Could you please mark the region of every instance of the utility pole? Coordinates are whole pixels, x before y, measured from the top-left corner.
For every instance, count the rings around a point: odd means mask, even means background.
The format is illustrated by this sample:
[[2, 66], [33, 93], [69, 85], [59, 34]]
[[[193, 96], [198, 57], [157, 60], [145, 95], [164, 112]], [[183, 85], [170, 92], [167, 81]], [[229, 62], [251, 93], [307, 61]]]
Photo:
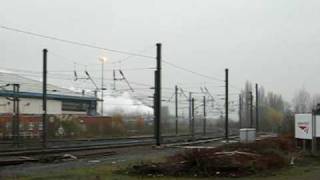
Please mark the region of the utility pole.
[[240, 93], [239, 95], [239, 129], [243, 128], [242, 127], [242, 97]]
[[156, 96], [157, 91], [156, 93], [157, 79], [157, 70], [155, 70], [154, 73], [154, 87], [153, 102], [153, 110], [154, 124], [153, 122], [154, 130], [154, 137], [156, 140], [157, 136], [157, 125], [156, 118], [157, 120], [156, 115], [158, 114], [157, 111], [157, 107], [156, 109], [157, 104], [156, 99], [157, 101]]
[[102, 99], [101, 104], [101, 114], [103, 117], [104, 113], [104, 89], [103, 91], [104, 87], [104, 63], [102, 60], [101, 71], [101, 101]]
[[160, 42], [156, 44], [157, 50], [156, 54], [157, 53], [156, 57], [157, 61], [156, 75], [155, 90], [155, 110], [155, 120], [156, 130], [155, 134], [156, 140], [156, 145], [159, 146], [161, 145], [161, 52], [162, 54], [161, 50], [162, 46]]
[[258, 85], [256, 82], [255, 86], [256, 94], [256, 132], [260, 131], [259, 130], [259, 94], [258, 89]]
[[15, 130], [16, 128], [16, 144], [19, 148], [20, 142], [20, 120], [19, 113], [20, 115], [20, 110], [19, 105], [20, 107], [20, 103], [19, 100], [20, 102], [18, 95], [19, 97], [19, 93], [20, 85], [18, 84], [13, 84], [14, 88], [15, 95], [14, 100], [16, 103], [15, 119], [16, 121], [15, 126], [16, 124]]
[[14, 84], [12, 84], [13, 88], [13, 96], [12, 94], [13, 98], [12, 100], [13, 102], [13, 109], [12, 126], [12, 134], [13, 144], [16, 145], [17, 143], [17, 120], [18, 122], [17, 117], [17, 94], [16, 90], [17, 92], [16, 85]]
[[100, 109], [101, 113], [101, 116], [105, 115], [104, 114], [104, 89], [105, 91], [104, 84], [104, 65], [107, 60], [106, 57], [102, 57], [100, 58], [101, 64], [101, 111]]
[[13, 101], [12, 117], [11, 132], [12, 136], [12, 140], [13, 144], [17, 146], [18, 147], [20, 143], [19, 142], [20, 133], [19, 126], [20, 122], [19, 113], [20, 115], [19, 106], [19, 99], [18, 94], [19, 96], [19, 91], [20, 85], [18, 84], [8, 84], [5, 86], [11, 86], [13, 87], [12, 96], [11, 98], [8, 98], [8, 100]]
[[312, 128], [312, 132], [311, 147], [311, 153], [314, 155], [316, 155], [317, 149], [317, 145], [316, 130], [316, 109], [313, 109], [312, 112], [312, 125], [311, 123]]
[[116, 76], [114, 68], [113, 71], [113, 90], [116, 90]]
[[252, 91], [249, 92], [250, 104], [250, 128], [253, 128], [253, 98]]
[[206, 136], [206, 120], [207, 122], [206, 115], [207, 117], [206, 112], [206, 96], [203, 96], [203, 117], [204, 115], [203, 120], [203, 135]]
[[17, 122], [16, 116], [16, 112], [17, 114], [16, 109], [16, 88], [17, 87], [13, 86], [13, 110], [12, 125], [12, 136], [13, 144], [17, 143], [16, 142], [16, 120]]
[[194, 103], [194, 99], [193, 97], [191, 101], [192, 107], [192, 112], [191, 110], [192, 114], [192, 120], [191, 125], [192, 123], [192, 130], [191, 128], [192, 132], [192, 138], [194, 141], [195, 131], [195, 118], [194, 105], [195, 101]]
[[48, 53], [47, 49], [43, 49], [43, 114], [42, 118], [43, 132], [42, 139], [43, 137], [43, 148], [47, 148], [47, 51]]
[[192, 135], [192, 92], [189, 92], [189, 133], [190, 131]]
[[[317, 155], [317, 148], [318, 150], [317, 143], [318, 145], [317, 141], [316, 132], [317, 124], [316, 120], [317, 122], [317, 116], [319, 115], [320, 111], [320, 104], [317, 104], [315, 108], [313, 109], [312, 110], [312, 134], [311, 147], [311, 151], [313, 155]], [[305, 148], [305, 141], [304, 139], [304, 144], [303, 144]]]
[[228, 120], [229, 122], [228, 115], [229, 115], [228, 112], [228, 104], [229, 106], [228, 97], [228, 84], [229, 86], [228, 81], [228, 69], [225, 69], [225, 138], [228, 143], [229, 137], [229, 124]]
[[178, 87], [176, 84], [175, 89], [175, 132], [177, 136], [178, 134]]

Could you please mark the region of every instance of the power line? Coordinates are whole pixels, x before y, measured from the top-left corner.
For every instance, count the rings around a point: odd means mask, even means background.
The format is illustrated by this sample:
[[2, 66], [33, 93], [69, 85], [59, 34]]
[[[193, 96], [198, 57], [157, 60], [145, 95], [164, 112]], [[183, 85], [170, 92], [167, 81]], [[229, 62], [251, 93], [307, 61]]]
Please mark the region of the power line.
[[[119, 64], [123, 63], [123, 62], [128, 60], [133, 57], [135, 56], [130, 55], [120, 60], [113, 62], [111, 63], [114, 64], [119, 63]], [[154, 48], [154, 45], [150, 46], [149, 46], [145, 48], [141, 51], [138, 52], [141, 53], [142, 53], [150, 49], [150, 48]]]
[[147, 58], [155, 59], [155, 57], [147, 55], [140, 54], [126, 51], [112, 49], [99, 46], [81, 42], [64, 39], [52, 36], [42, 34], [28, 31], [15, 28], [2, 25], [1, 24], [0, 28], [10, 31], [26, 34], [32, 36], [34, 36], [46, 39], [57, 41], [70, 44], [86, 47], [90, 48], [95, 49], [103, 50], [120, 54], [124, 54], [132, 56], [136, 56], [140, 57]]
[[[65, 59], [66, 60], [74, 64], [80, 65], [86, 68], [88, 67], [95, 66], [100, 66], [100, 64], [96, 63], [89, 63], [83, 64], [85, 63], [79, 63], [74, 60], [75, 59], [80, 59], [78, 58], [73, 58], [67, 57], [56, 52], [51, 49], [50, 52], [50, 54], [56, 57]], [[109, 64], [116, 65], [114, 64], [119, 64], [121, 67], [121, 63], [123, 63], [125, 61], [130, 60], [128, 59], [132, 58], [136, 56], [131, 55], [127, 56], [128, 57], [122, 59], [109, 62]], [[138, 52], [138, 53], [142, 53], [145, 52], [146, 48], [143, 50]], [[149, 48], [152, 46], [147, 47]]]
[[[25, 70], [17, 69], [10, 68], [11, 72], [17, 72], [17, 74], [26, 76], [35, 77], [40, 77], [40, 73], [35, 71], [29, 71]], [[152, 86], [154, 86], [150, 84], [150, 85], [144, 83], [132, 81], [132, 84], [145, 87], [147, 88], [136, 87], [133, 89], [139, 90], [137, 91], [144, 90], [144, 92], [147, 90], [152, 91]], [[52, 79], [64, 80], [73, 81], [72, 78], [65, 77], [65, 75], [56, 73], [54, 73], [49, 77]], [[170, 93], [170, 95], [171, 95], [173, 91], [172, 88], [167, 87], [163, 87], [164, 93]], [[196, 92], [192, 91], [194, 95], [202, 94], [202, 92]], [[222, 96], [225, 94], [215, 94], [214, 92], [214, 96]], [[113, 79], [103, 78], [106, 80], [111, 82], [112, 80]], [[36, 84], [37, 83], [22, 83], [25, 84], [31, 84], [29, 85]], [[230, 95], [239, 95], [236, 93], [230, 93]], [[95, 79], [100, 79], [97, 77], [92, 77]], [[126, 89], [124, 89], [119, 89], [119, 91], [122, 91]], [[217, 101], [220, 100], [224, 100], [218, 98]], [[22, 72], [19, 72], [20, 71]], [[196, 93], [198, 94], [195, 94]]]
[[[156, 68], [150, 67], [136, 67], [132, 68], [122, 68], [104, 69], [105, 72], [112, 72], [114, 70], [131, 71], [135, 71], [146, 70], [153, 70]], [[62, 73], [60, 72], [67, 73], [72, 73], [75, 71], [73, 70], [51, 70], [48, 72], [57, 72], [60, 73], [58, 72]], [[89, 70], [91, 69], [86, 69]]]
[[[4, 68], [8, 70], [9, 70], [14, 74], [29, 76], [34, 77], [40, 77], [41, 73], [36, 71], [30, 71], [17, 69], [9, 68]], [[65, 75], [63, 74], [54, 73], [51, 75], [56, 75], [54, 76], [49, 77], [53, 79], [68, 80], [72, 80], [71, 76], [70, 78], [65, 77]], [[153, 85], [149, 84], [151, 85], [147, 84], [138, 82], [132, 82], [132, 84], [134, 84], [144, 86], [152, 87]], [[109, 78], [104, 78], [104, 80], [110, 81], [114, 80]], [[95, 80], [101, 79], [101, 77], [93, 77], [93, 79], [97, 79]], [[36, 81], [35, 79], [34, 81]]]
[[[46, 39], [53, 40], [65, 43], [81, 46], [96, 49], [103, 50], [120, 54], [123, 54], [130, 55], [122, 60], [117, 61], [122, 62], [130, 58], [131, 57], [136, 56], [140, 57], [147, 58], [155, 59], [155, 57], [147, 55], [141, 54], [125, 51], [108, 48], [90, 44], [81, 42], [64, 39], [52, 36], [42, 34], [24, 30], [7, 26], [1, 25], [0, 28], [10, 31], [21, 33]], [[212, 80], [224, 82], [224, 80], [220, 78], [210, 76], [200, 73], [191, 70], [177, 65], [170, 62], [166, 61], [163, 60], [164, 63], [181, 70]], [[241, 90], [241, 89], [231, 84], [229, 85], [237, 89]]]
[[238, 87], [231, 84], [229, 84], [230, 87], [241, 91], [242, 89]]
[[164, 61], [162, 62], [178, 69], [194, 74], [202, 77], [206, 77], [205, 78], [213, 80], [218, 81], [224, 82], [224, 80], [222, 80], [222, 79], [210, 76], [200, 73], [193, 71], [183, 67], [177, 65], [167, 61], [162, 60]]

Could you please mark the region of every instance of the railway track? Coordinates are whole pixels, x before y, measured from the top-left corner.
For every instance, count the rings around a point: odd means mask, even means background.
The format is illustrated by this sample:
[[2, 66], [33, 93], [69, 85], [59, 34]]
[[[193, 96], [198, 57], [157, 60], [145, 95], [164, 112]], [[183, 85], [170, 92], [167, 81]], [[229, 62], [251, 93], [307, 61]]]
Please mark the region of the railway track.
[[[125, 148], [139, 146], [149, 146], [154, 144], [155, 140], [152, 138], [144, 138], [137, 140], [132, 140], [121, 142], [92, 144], [88, 145], [89, 144], [79, 146], [61, 147], [52, 147], [45, 149], [33, 149], [10, 151], [4, 152], [0, 152], [0, 166], [13, 165], [22, 164], [28, 162], [35, 162], [48, 163], [57, 161], [71, 160], [75, 160], [75, 159], [93, 156], [108, 156], [112, 155], [117, 154], [115, 148]], [[183, 142], [181, 139], [176, 139], [172, 137], [166, 137], [169, 138], [173, 138], [171, 141], [165, 140], [162, 147], [178, 147], [199, 144], [207, 143], [216, 141], [220, 141], [224, 139], [224, 137], [194, 137], [191, 139], [187, 139], [186, 140], [184, 136]], [[230, 139], [238, 137], [236, 136], [230, 136]]]
[[[51, 146], [45, 149], [41, 148], [25, 149], [18, 149], [6, 151], [0, 151], [0, 157], [9, 156], [18, 156], [37, 155], [41, 154], [43, 155], [47, 154], [60, 153], [72, 152], [89, 150], [108, 149], [121, 148], [139, 146], [143, 146], [152, 145], [156, 142], [153, 137], [145, 138], [138, 139], [120, 140], [122, 141], [117, 140], [107, 141], [102, 141], [91, 143], [84, 143], [79, 145], [75, 145]], [[177, 145], [180, 143], [184, 144], [201, 143], [205, 143], [205, 141], [214, 141], [222, 140], [224, 137], [197, 137], [192, 138], [191, 136], [188, 138], [183, 137], [168, 136], [163, 138], [163, 143], [167, 146], [173, 145]]]
[[[62, 139], [50, 140], [48, 143], [48, 147], [53, 148], [62, 148], [82, 146], [106, 145], [135, 143], [138, 141], [150, 141], [154, 140], [154, 136], [148, 135], [144, 136], [135, 136], [127, 137], [105, 138], [101, 138], [79, 139]], [[31, 142], [23, 142], [20, 147], [9, 147], [13, 145], [12, 144], [8, 143], [5, 143], [11, 145], [9, 146], [0, 150], [0, 153], [5, 152], [12, 152], [26, 150], [37, 150], [42, 149], [41, 146], [41, 142], [33, 141]], [[181, 134], [177, 135], [167, 134], [162, 136], [162, 140], [163, 139], [165, 143], [179, 141], [188, 141], [192, 140], [192, 135], [188, 134]], [[196, 133], [194, 137], [196, 138], [194, 139], [204, 138], [202, 139], [222, 136], [222, 134], [212, 133], [208, 133], [207, 136], [203, 136], [202, 133]]]

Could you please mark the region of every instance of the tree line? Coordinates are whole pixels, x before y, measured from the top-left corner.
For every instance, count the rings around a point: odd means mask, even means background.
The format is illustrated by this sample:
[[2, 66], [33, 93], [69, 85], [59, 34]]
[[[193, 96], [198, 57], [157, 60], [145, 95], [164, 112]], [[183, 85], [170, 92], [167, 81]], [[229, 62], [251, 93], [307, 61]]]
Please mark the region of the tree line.
[[[293, 122], [294, 113], [289, 102], [285, 101], [281, 95], [270, 91], [266, 91], [262, 85], [258, 89], [258, 97], [253, 97], [252, 104], [253, 111], [254, 115], [252, 117], [253, 127], [256, 127], [256, 106], [255, 102], [258, 98], [258, 112], [259, 126], [259, 130], [263, 132], [287, 133], [291, 133], [294, 131]], [[245, 128], [251, 126], [250, 120], [251, 116], [250, 112], [251, 104], [251, 96], [250, 92], [255, 92], [252, 82], [247, 81], [243, 89], [240, 94], [239, 103], [243, 106], [239, 109], [239, 113], [241, 120], [241, 127]]]

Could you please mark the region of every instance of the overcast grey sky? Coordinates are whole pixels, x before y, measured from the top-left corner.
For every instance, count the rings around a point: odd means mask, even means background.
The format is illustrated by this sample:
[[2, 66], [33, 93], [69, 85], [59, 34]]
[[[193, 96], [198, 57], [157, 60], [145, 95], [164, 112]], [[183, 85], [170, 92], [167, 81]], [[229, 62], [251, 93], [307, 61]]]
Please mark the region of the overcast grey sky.
[[[141, 53], [154, 56], [155, 52], [154, 46], [157, 41], [163, 43], [163, 59], [198, 72], [223, 79], [225, 67], [230, 69], [230, 83], [241, 88], [246, 80], [259, 83], [267, 89], [281, 94], [290, 102], [294, 93], [303, 86], [312, 93], [317, 93], [320, 87], [319, 81], [320, 29], [320, 0], [314, 0], [158, 0], [58, 0], [0, 0], [0, 24], [25, 30], [53, 36], [92, 44], [110, 48]], [[49, 48], [49, 70], [74, 70], [73, 61], [84, 64], [89, 64], [88, 68], [95, 76], [99, 77], [98, 57], [102, 55], [107, 56], [109, 61], [105, 68], [119, 67], [120, 65], [111, 63], [123, 59], [127, 56], [42, 39], [0, 29], [0, 67], [41, 71], [41, 48]], [[172, 68], [164, 65], [164, 86], [173, 87], [178, 81], [180, 84], [205, 83], [214, 91], [223, 92], [221, 88], [213, 88], [223, 83], [217, 82]], [[127, 72], [128, 76], [132, 81], [152, 84], [153, 72], [149, 70]], [[121, 68], [140, 67], [154, 67], [155, 61], [138, 57], [129, 59], [121, 64]], [[238, 92], [238, 89], [232, 88], [232, 92]], [[111, 79], [111, 72], [106, 74]]]

